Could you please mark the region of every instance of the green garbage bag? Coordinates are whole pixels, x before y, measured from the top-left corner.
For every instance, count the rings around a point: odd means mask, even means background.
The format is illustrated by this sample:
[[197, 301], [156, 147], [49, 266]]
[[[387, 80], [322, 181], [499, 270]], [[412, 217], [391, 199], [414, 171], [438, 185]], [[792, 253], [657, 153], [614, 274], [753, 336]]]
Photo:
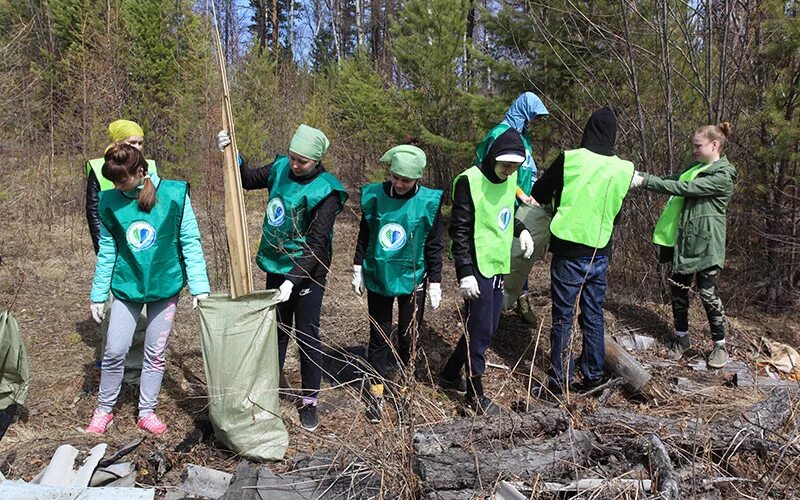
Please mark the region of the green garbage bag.
[[232, 450], [250, 459], [265, 460], [282, 460], [288, 444], [288, 435], [280, 415], [279, 388], [279, 371], [276, 305], [280, 293], [276, 290], [264, 290], [234, 299], [227, 295], [214, 294], [198, 303], [202, 348], [209, 400], [209, 415], [217, 438]]
[[512, 308], [521, 294], [525, 283], [528, 278], [531, 269], [534, 263], [545, 255], [550, 238], [550, 232], [549, 228], [551, 219], [550, 213], [542, 207], [525, 205], [520, 205], [516, 211], [515, 218], [521, 220], [529, 231], [534, 242], [534, 251], [530, 259], [524, 259], [518, 238], [513, 238], [511, 258], [511, 272], [504, 277], [504, 290], [503, 309]]
[[[132, 342], [124, 363], [124, 368], [123, 383], [135, 386], [139, 384], [143, 365], [144, 345], [146, 335], [147, 323], [147, 305], [144, 305], [139, 316], [134, 333]], [[107, 340], [107, 336], [110, 316], [111, 305], [113, 301], [113, 295], [106, 302], [104, 307], [105, 317], [100, 327], [101, 341], [97, 347], [96, 352], [96, 358], [98, 362], [98, 368], [102, 361]]]
[[22, 339], [17, 322], [11, 313], [6, 310], [0, 310], [0, 411], [14, 404], [23, 404], [26, 399], [29, 387], [29, 361], [28, 354]]

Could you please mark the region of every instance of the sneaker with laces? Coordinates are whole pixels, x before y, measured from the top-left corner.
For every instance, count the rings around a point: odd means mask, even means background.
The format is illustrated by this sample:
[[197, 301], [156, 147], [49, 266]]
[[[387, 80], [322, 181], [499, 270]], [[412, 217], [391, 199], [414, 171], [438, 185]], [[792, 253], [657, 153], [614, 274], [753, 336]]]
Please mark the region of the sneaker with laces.
[[138, 420], [137, 426], [141, 429], [146, 430], [156, 435], [161, 435], [166, 431], [167, 427], [165, 423], [158, 418], [154, 412], [151, 412], [140, 418]]
[[380, 422], [382, 418], [383, 409], [384, 405], [384, 397], [378, 397], [370, 396], [368, 399], [366, 412], [365, 413], [366, 419], [371, 423], [376, 424]]
[[113, 413], [108, 413], [98, 408], [94, 412], [89, 425], [85, 430], [86, 433], [99, 434], [104, 434], [113, 421]]
[[710, 354], [707, 362], [707, 366], [711, 368], [718, 369], [723, 368], [728, 360], [728, 354], [725, 345], [716, 344]]
[[300, 419], [301, 427], [310, 432], [317, 430], [318, 424], [317, 409], [315, 405], [310, 404], [302, 406], [299, 410], [299, 415]]
[[689, 334], [681, 336], [675, 336], [673, 339], [669, 349], [669, 357], [674, 360], [679, 360], [684, 356], [685, 352], [689, 350], [691, 343]]

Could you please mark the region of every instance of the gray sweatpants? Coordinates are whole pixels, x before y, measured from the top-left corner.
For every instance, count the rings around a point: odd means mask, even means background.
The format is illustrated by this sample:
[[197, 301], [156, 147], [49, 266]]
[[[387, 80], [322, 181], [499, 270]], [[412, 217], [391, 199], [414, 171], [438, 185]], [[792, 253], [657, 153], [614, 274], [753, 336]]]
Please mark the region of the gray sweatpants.
[[[133, 336], [143, 304], [134, 303], [115, 299], [111, 307], [107, 340], [102, 362], [98, 404], [98, 408], [106, 412], [111, 412], [117, 400], [121, 388], [124, 371], [125, 358], [132, 343]], [[175, 314], [178, 296], [147, 304], [147, 327], [144, 345], [144, 352], [140, 384], [139, 418], [154, 411], [165, 369], [166, 349]]]

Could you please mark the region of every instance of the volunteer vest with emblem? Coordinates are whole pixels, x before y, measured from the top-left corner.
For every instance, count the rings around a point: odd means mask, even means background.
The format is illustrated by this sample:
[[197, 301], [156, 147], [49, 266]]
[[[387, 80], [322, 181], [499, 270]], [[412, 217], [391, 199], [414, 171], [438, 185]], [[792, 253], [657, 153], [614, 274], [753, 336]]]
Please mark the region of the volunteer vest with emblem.
[[[526, 154], [525, 160], [519, 168], [517, 174], [518, 175], [516, 183], [525, 194], [530, 196], [533, 185], [533, 177], [534, 161], [532, 155], [532, 148], [530, 143], [524, 134], [520, 134]], [[490, 130], [487, 135], [481, 142], [476, 149], [476, 157], [473, 163], [474, 166], [480, 166], [489, 148], [494, 141], [511, 127], [505, 123], [501, 123]]]
[[425, 273], [424, 245], [432, 228], [441, 201], [442, 191], [421, 186], [416, 194], [404, 200], [387, 196], [381, 183], [365, 185], [362, 190], [361, 205], [363, 216], [369, 228], [370, 237], [363, 263], [363, 277], [366, 288], [370, 291], [389, 297], [411, 294], [423, 280]]
[[347, 197], [345, 189], [335, 177], [327, 172], [323, 172], [308, 183], [298, 183], [289, 178], [290, 165], [288, 157], [279, 155], [271, 167], [269, 183], [270, 187], [268, 203], [262, 229], [262, 236], [256, 260], [258, 267], [266, 272], [276, 274], [286, 274], [293, 268], [297, 259], [301, 256], [306, 245], [306, 232], [311, 221], [311, 215], [314, 209], [321, 201], [335, 191], [338, 195], [340, 202], [336, 213], [340, 212]]
[[[681, 215], [685, 200], [683, 196], [670, 196], [656, 224], [653, 235], [653, 243], [666, 247], [674, 247], [677, 242], [677, 233]], [[692, 181], [701, 173], [709, 168], [710, 164], [698, 163], [692, 166], [679, 176], [679, 181]]]
[[481, 275], [488, 278], [498, 274], [508, 274], [510, 270], [510, 259], [513, 236], [513, 212], [516, 196], [516, 172], [507, 178], [505, 182], [497, 184], [490, 182], [476, 165], [457, 176], [453, 184], [453, 192], [455, 192], [455, 185], [460, 177], [466, 177], [469, 183], [470, 193], [474, 208], [474, 222], [473, 235], [475, 255], [478, 270]]
[[[96, 158], [87, 162], [86, 167], [86, 175], [88, 176], [91, 170], [93, 171], [99, 183], [100, 191], [104, 191], [114, 189], [114, 184], [102, 175], [102, 168], [105, 161], [104, 158]], [[148, 173], [152, 173], [157, 174], [157, 166], [155, 160], [146, 160], [148, 167]]]
[[596, 248], [604, 248], [612, 236], [614, 220], [620, 210], [634, 173], [634, 167], [631, 162], [622, 160], [615, 156], [606, 156], [594, 153], [584, 148], [564, 151], [564, 184], [559, 205], [550, 225], [551, 233], [560, 239]]
[[157, 200], [149, 213], [139, 210], [137, 199], [128, 196], [115, 189], [104, 191], [99, 194], [99, 216], [102, 223], [114, 238], [117, 250], [111, 284], [112, 295], [122, 300], [139, 303], [147, 303], [166, 299], [174, 296], [186, 285], [186, 274], [180, 247], [180, 229], [188, 187], [187, 182], [161, 179], [156, 189]]

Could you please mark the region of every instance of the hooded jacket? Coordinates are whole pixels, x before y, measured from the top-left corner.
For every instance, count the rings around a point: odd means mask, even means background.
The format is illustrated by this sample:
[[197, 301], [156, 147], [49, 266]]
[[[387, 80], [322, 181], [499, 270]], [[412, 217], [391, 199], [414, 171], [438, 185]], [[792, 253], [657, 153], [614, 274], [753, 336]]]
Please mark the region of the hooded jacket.
[[[470, 192], [469, 180], [465, 177], [460, 177], [455, 184], [453, 194], [453, 201], [449, 231], [452, 242], [452, 252], [456, 267], [457, 279], [461, 279], [467, 276], [478, 274], [473, 234], [475, 221], [475, 211]], [[495, 172], [495, 158], [503, 154], [513, 153], [522, 156], [526, 155], [521, 136], [516, 130], [511, 128], [496, 138], [479, 167], [486, 180], [494, 184], [505, 182], [499, 178]], [[526, 229], [523, 223], [515, 218], [514, 223], [514, 237], [518, 236]]]
[[[592, 114], [585, 126], [580, 146], [600, 155], [607, 156], [613, 156], [613, 150], [616, 141], [617, 123], [614, 113], [609, 107], [603, 107]], [[554, 211], [558, 209], [564, 184], [564, 152], [562, 151], [545, 172], [543, 176], [535, 183], [531, 194], [536, 201], [541, 204], [552, 203]], [[596, 249], [592, 247], [560, 239], [554, 235], [551, 235], [549, 251], [556, 255], [567, 257], [600, 256], [610, 256], [613, 249], [613, 235], [605, 247]], [[620, 219], [618, 214], [614, 222], [615, 227]]]

